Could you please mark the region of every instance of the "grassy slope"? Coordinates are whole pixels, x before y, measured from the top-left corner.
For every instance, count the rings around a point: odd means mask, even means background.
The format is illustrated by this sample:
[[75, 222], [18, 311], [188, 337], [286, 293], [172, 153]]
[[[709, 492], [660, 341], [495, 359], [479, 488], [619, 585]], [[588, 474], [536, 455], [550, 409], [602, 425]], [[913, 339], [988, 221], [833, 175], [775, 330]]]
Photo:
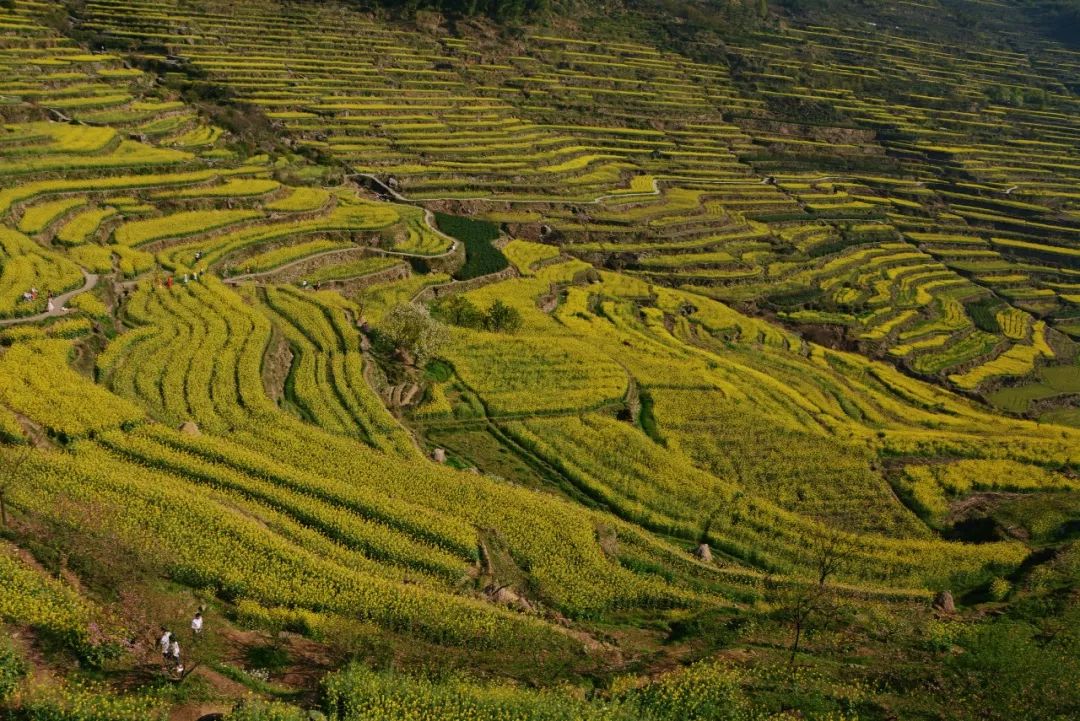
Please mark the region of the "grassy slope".
[[[504, 364], [489, 349], [498, 342], [461, 331], [447, 354], [457, 372], [450, 406], [469, 405], [467, 430], [431, 422], [427, 433], [469, 462], [513, 482], [435, 469], [416, 457], [363, 381], [332, 383], [358, 356], [345, 313], [357, 308], [328, 298], [300, 307], [281, 295], [237, 294], [215, 283], [167, 295], [141, 290], [120, 317], [155, 329], [156, 349], [123, 353], [101, 384], [169, 426], [190, 412], [206, 434], [196, 442], [162, 428], [120, 429], [119, 419], [97, 439], [34, 454], [34, 464], [19, 473], [9, 537], [25, 550], [3, 549], [21, 593], [6, 595], [0, 613], [14, 634], [14, 654], [0, 647], [0, 694], [28, 661], [43, 692], [22, 687], [15, 698], [27, 718], [143, 719], [168, 708], [179, 714], [222, 710], [249, 693], [290, 704], [237, 718], [296, 718], [296, 707], [319, 707], [322, 677], [358, 659], [366, 667], [462, 674], [557, 688], [547, 693], [443, 678], [430, 682], [356, 669], [326, 679], [331, 698], [358, 710], [473, 716], [514, 708], [518, 718], [766, 718], [790, 710], [815, 718], [1069, 718], [1076, 709], [1077, 622], [1076, 491], [994, 497], [973, 515], [988, 518], [998, 545], [971, 547], [938, 539], [893, 495], [884, 464], [951, 464], [960, 456], [1017, 458], [1021, 463], [1074, 473], [1076, 438], [1068, 430], [1005, 419], [850, 354], [825, 351], [700, 296], [664, 290], [645, 303], [631, 278], [612, 274], [592, 286], [580, 284], [582, 264], [572, 261], [472, 292], [479, 306], [501, 298], [525, 316], [517, 364]], [[150, 645], [161, 623], [181, 629], [199, 604], [208, 605], [210, 634], [186, 653], [201, 669], [178, 685], [161, 681]], [[286, 391], [306, 409], [304, 425], [264, 401], [258, 369], [270, 322], [287, 329], [297, 361]], [[426, 545], [430, 527], [390, 535], [364, 524], [373, 507], [393, 524], [422, 517], [442, 539], [479, 538], [490, 569], [447, 558]], [[378, 604], [428, 590], [446, 606], [402, 617], [397, 609], [341, 613], [359, 569], [362, 587], [386, 589]], [[822, 588], [814, 584], [815, 545], [822, 528], [844, 525], [859, 541]], [[64, 376], [52, 358], [3, 370], [6, 380], [56, 368], [53, 407], [82, 398], [104, 407], [89, 378]], [[482, 624], [523, 634], [501, 646], [502, 631], [481, 630], [487, 649], [430, 628], [467, 610]], [[541, 610], [536, 616], [495, 610], [480, 593], [487, 582], [509, 583]], [[169, 443], [244, 460], [245, 470], [186, 455], [168, 464], [158, 453]], [[603, 398], [613, 378], [649, 390], [644, 416], [633, 413], [632, 396]], [[927, 596], [948, 586], [967, 607], [955, 618], [932, 613]], [[789, 666], [795, 611], [810, 601], [802, 649]], [[719, 564], [698, 564], [686, 552], [700, 536], [712, 543]], [[535, 303], [554, 283], [566, 286], [559, 309], [548, 316]], [[21, 404], [17, 424], [41, 425], [50, 407]], [[521, 418], [487, 418], [495, 398], [511, 398]], [[62, 680], [104, 683], [109, 691], [60, 691]], [[252, 564], [276, 558], [255, 575], [235, 574], [242, 552]], [[555, 408], [560, 396], [589, 399], [592, 410]], [[555, 375], [531, 362], [567, 350]], [[648, 678], [701, 659], [708, 662], [649, 685]], [[259, 581], [289, 582], [294, 571], [311, 588], [270, 588]], [[101, 338], [74, 345], [82, 368]], [[315, 496], [281, 492], [286, 476]], [[341, 434], [351, 415], [365, 431]], [[452, 562], [462, 578], [437, 577]], [[8, 338], [22, 349], [36, 340]], [[480, 393], [465, 381], [483, 377]], [[268, 682], [242, 669], [269, 672]]]

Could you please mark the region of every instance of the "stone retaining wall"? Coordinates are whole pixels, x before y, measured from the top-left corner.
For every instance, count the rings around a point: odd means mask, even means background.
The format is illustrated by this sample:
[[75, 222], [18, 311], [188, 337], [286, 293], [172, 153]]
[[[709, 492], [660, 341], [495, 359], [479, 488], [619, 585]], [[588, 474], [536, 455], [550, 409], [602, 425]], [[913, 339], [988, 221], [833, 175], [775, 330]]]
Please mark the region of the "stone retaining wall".
[[417, 302], [426, 303], [455, 294], [467, 292], [487, 285], [520, 276], [517, 269], [511, 265], [501, 271], [491, 274], [463, 281], [455, 281], [448, 283], [429, 287], [422, 290], [413, 300]]
[[260, 280], [278, 283], [293, 283], [298, 282], [316, 270], [330, 264], [334, 264], [373, 255], [369, 248], [360, 246], [353, 248], [347, 248], [336, 251], [317, 254], [290, 265], [277, 272], [273, 272], [260, 276]]
[[387, 283], [408, 278], [412, 274], [408, 264], [403, 262], [398, 265], [376, 272], [354, 278], [324, 282], [320, 285], [321, 289], [335, 290], [347, 295], [379, 283]]

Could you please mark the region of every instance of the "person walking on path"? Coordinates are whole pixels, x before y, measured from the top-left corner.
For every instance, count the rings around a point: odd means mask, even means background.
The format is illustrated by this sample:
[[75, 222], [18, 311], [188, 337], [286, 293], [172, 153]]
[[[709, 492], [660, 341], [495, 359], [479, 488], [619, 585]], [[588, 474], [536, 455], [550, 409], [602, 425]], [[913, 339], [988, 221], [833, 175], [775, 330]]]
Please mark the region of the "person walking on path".
[[198, 637], [202, 634], [203, 628], [203, 619], [201, 611], [195, 612], [195, 614], [191, 622], [191, 628], [193, 637]]
[[168, 660], [178, 669], [182, 669], [182, 666], [180, 658], [180, 647], [177, 639], [170, 634], [171, 640], [168, 653]]
[[50, 293], [47, 299], [47, 312], [50, 313], [54, 312], [55, 308], [55, 303]]

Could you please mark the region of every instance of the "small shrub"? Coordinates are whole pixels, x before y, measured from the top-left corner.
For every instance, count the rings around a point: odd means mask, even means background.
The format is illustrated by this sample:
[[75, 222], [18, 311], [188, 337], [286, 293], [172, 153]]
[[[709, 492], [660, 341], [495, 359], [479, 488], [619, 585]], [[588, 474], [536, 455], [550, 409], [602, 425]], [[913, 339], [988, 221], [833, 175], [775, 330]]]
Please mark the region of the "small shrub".
[[523, 322], [519, 311], [505, 303], [500, 299], [496, 299], [490, 307], [484, 320], [485, 327], [490, 331], [512, 333], [520, 329]]
[[250, 647], [246, 652], [246, 659], [249, 666], [256, 669], [264, 669], [272, 672], [281, 671], [289, 665], [291, 659], [288, 650], [280, 645], [268, 644]]
[[0, 703], [12, 696], [23, 678], [26, 674], [28, 669], [27, 664], [8, 640], [0, 640]]
[[250, 700], [242, 703], [224, 717], [224, 721], [306, 721], [310, 717], [297, 707], [279, 703], [271, 703], [255, 700]]
[[994, 579], [989, 583], [988, 592], [990, 598], [995, 601], [1003, 601], [1008, 595], [1011, 590], [1011, 583], [999, 577]]

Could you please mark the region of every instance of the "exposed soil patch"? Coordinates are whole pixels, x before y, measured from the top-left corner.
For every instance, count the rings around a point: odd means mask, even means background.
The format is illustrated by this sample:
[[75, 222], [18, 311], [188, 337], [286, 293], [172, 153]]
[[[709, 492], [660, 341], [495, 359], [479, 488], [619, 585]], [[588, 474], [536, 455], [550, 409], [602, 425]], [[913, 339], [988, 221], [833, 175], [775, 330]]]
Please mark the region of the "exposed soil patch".
[[278, 682], [291, 687], [307, 689], [316, 688], [322, 676], [334, 669], [338, 664], [325, 646], [299, 635], [287, 633], [282, 635], [286, 641], [292, 663], [275, 678]]
[[219, 703], [192, 703], [178, 706], [172, 709], [169, 714], [169, 721], [198, 721], [208, 715], [219, 713], [225, 713], [231, 710], [231, 705], [227, 705]]
[[40, 646], [36, 633], [30, 627], [19, 627], [7, 634], [16, 650], [32, 669], [35, 684], [48, 684], [56, 679]]
[[857, 344], [851, 341], [847, 336], [845, 330], [842, 326], [830, 325], [818, 325], [799, 325], [797, 331], [808, 341], [831, 349], [857, 352]]
[[19, 413], [14, 413], [16, 419], [23, 431], [28, 441], [34, 448], [43, 449], [50, 449], [55, 447], [55, 444], [44, 428], [30, 420], [29, 418]]
[[[242, 699], [250, 693], [247, 688], [206, 666], [198, 665], [184, 679], [197, 678], [205, 682], [214, 695], [219, 696], [224, 699]], [[207, 715], [218, 713], [228, 713], [234, 704], [230, 701], [195, 701], [174, 707], [169, 714], [169, 721], [197, 721]]]
[[1020, 497], [1024, 494], [997, 492], [976, 493], [954, 502], [950, 507], [948, 521], [950, 528], [942, 534], [947, 539], [967, 542], [980, 543], [990, 542], [1013, 538], [1023, 541], [1029, 540], [1029, 535], [1025, 529], [1017, 527], [1013, 528], [1004, 528], [992, 515], [993, 511], [1003, 503]]
[[276, 404], [280, 403], [285, 394], [285, 385], [294, 357], [292, 351], [286, 338], [275, 328], [272, 333], [270, 342], [264, 356], [262, 370], [264, 388], [267, 394]]
[[1003, 502], [1023, 496], [1019, 493], [993, 492], [988, 491], [972, 494], [951, 504], [948, 519], [950, 523], [954, 524], [987, 515]]

